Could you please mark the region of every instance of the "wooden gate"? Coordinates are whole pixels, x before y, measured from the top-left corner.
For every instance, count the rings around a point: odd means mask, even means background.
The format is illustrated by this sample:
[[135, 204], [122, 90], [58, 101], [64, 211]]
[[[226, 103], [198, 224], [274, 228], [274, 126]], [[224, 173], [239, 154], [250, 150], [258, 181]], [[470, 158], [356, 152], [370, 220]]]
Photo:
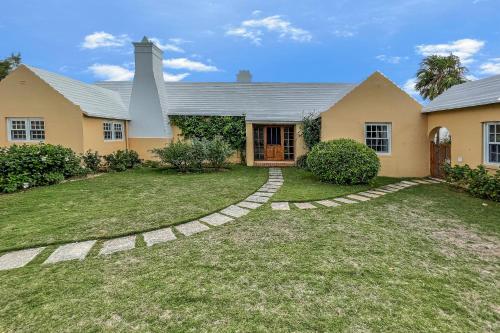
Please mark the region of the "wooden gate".
[[432, 141], [430, 143], [430, 172], [432, 177], [440, 178], [444, 178], [443, 167], [444, 163], [450, 163], [451, 159], [451, 144], [447, 143], [441, 143], [437, 144]]

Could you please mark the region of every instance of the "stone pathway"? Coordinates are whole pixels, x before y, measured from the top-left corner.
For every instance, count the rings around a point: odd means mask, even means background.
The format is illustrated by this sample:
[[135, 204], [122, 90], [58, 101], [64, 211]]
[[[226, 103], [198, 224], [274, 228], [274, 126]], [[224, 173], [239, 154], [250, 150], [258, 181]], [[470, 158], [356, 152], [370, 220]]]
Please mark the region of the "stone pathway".
[[[137, 238], [142, 236], [147, 246], [149, 247], [154, 245], [176, 240], [177, 238], [174, 230], [179, 234], [188, 237], [195, 234], [200, 233], [233, 221], [238, 218], [245, 216], [253, 210], [258, 208], [263, 204], [269, 201], [272, 196], [278, 191], [283, 184], [284, 180], [280, 168], [270, 168], [268, 181], [257, 191], [244, 200], [238, 203], [224, 208], [219, 211], [200, 218], [196, 220], [177, 225], [173, 227], [159, 229], [125, 237], [119, 237], [104, 241], [98, 253], [99, 256], [110, 255], [117, 252], [130, 250], [136, 247]], [[84, 260], [97, 242], [97, 240], [86, 241], [66, 244], [60, 246], [55, 249], [45, 261], [42, 265], [57, 263], [62, 261], [77, 260]], [[23, 267], [37, 257], [46, 247], [37, 248], [15, 251], [0, 255], [0, 270], [6, 270]], [[287, 208], [290, 209], [288, 203], [285, 203]]]
[[390, 184], [377, 188], [347, 195], [344, 197], [340, 197], [308, 202], [275, 202], [271, 203], [271, 210], [290, 210], [290, 203], [298, 209], [312, 209], [320, 207], [337, 207], [346, 204], [353, 204], [372, 200], [388, 194], [394, 193], [407, 188], [423, 184], [436, 184], [446, 182], [442, 180], [431, 178], [424, 179], [413, 179], [410, 181], [407, 180], [392, 184]]

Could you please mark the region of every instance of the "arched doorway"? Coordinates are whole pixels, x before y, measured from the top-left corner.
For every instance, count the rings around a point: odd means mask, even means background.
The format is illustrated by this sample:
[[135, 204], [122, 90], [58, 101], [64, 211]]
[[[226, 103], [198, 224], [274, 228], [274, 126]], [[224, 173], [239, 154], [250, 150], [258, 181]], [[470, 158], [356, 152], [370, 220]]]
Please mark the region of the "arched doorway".
[[435, 127], [430, 133], [430, 173], [432, 177], [440, 178], [444, 178], [443, 165], [451, 163], [451, 146], [452, 138], [450, 133], [448, 129], [444, 127]]

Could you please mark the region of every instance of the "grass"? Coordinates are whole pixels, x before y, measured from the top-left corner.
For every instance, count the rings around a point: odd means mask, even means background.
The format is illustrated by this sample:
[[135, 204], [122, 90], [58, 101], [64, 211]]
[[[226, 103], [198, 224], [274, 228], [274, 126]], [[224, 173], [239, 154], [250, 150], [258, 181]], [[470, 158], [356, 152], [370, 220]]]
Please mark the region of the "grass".
[[408, 189], [364, 203], [305, 211], [272, 212], [268, 204], [235, 222], [191, 237], [181, 237], [174, 242], [149, 248], [142, 247], [103, 258], [92, 256], [82, 262], [70, 262], [46, 266], [38, 265], [51, 252], [46, 250], [38, 261], [18, 270], [0, 272], [0, 331], [112, 331], [116, 332], [149, 331], [203, 331], [208, 332], [303, 331], [466, 332], [498, 332], [500, 319], [499, 260], [500, 204], [475, 199], [441, 185], [427, 185]]
[[172, 170], [162, 170], [143, 168], [120, 173], [110, 173], [91, 179], [38, 188], [23, 192], [0, 196], [0, 252], [8, 249], [102, 237], [109, 237], [173, 224], [198, 217], [224, 207], [246, 197], [264, 183], [267, 178], [267, 170], [233, 165], [229, 171], [206, 173], [178, 174]]
[[396, 182], [401, 180], [397, 178], [383, 177], [376, 177], [370, 184], [366, 185], [345, 186], [323, 183], [313, 176], [311, 172], [301, 169], [293, 167], [288, 168], [283, 168], [282, 170], [285, 181], [282, 187], [271, 200], [276, 201], [309, 201], [326, 199], [340, 196], [366, 190], [372, 188]]

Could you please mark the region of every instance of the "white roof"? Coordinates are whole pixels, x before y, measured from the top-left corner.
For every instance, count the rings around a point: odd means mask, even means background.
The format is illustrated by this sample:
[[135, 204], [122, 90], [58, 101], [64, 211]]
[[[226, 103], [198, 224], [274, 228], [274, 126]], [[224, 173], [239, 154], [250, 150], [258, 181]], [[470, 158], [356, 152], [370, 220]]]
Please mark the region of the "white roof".
[[56, 74], [48, 71], [33, 67], [24, 65], [25, 66], [53, 88], [74, 104], [80, 107], [83, 113], [89, 116], [95, 117], [117, 119], [129, 119], [128, 104], [126, 106], [119, 93], [95, 85], [89, 84]]
[[[356, 86], [352, 84], [324, 83], [215, 83], [165, 82], [167, 115], [241, 116], [245, 115], [247, 121], [264, 122], [300, 122], [305, 114], [318, 113], [325, 111], [337, 102]], [[128, 105], [133, 82], [96, 82], [98, 86], [113, 90], [120, 94], [124, 102]]]
[[475, 81], [471, 81], [451, 87], [433, 100], [429, 104], [423, 108], [423, 112], [431, 112], [455, 109], [475, 106], [500, 103], [500, 75], [496, 75], [491, 77]]

